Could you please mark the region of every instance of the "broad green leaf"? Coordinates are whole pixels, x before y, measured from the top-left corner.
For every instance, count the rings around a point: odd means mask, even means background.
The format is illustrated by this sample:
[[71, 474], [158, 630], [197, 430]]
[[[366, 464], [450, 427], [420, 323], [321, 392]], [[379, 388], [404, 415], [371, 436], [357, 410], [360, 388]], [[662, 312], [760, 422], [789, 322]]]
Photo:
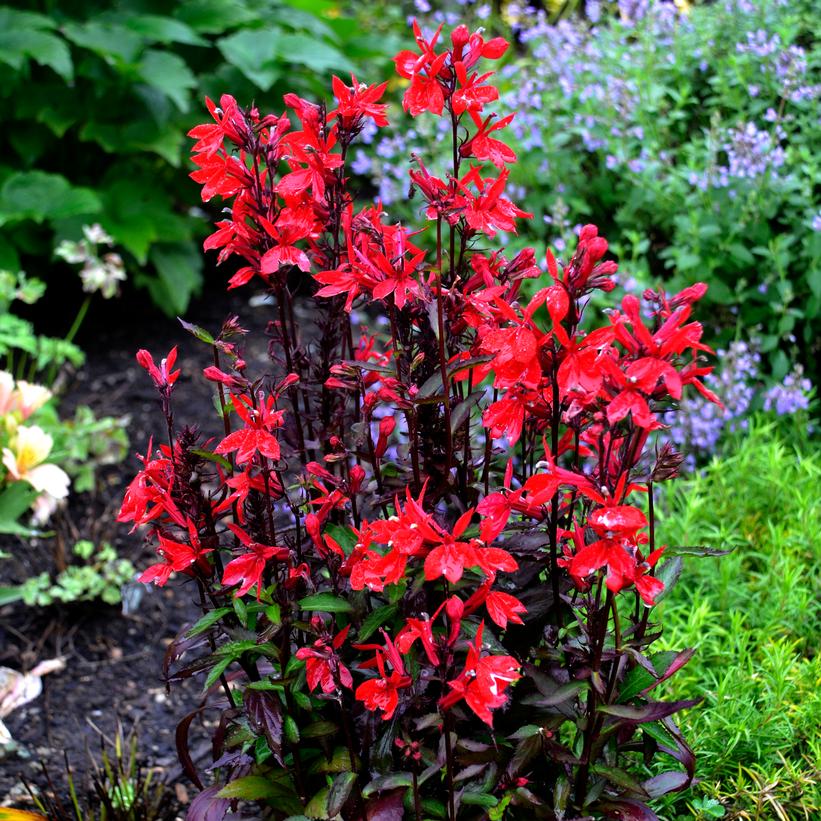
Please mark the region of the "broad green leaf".
[[331, 818], [328, 807], [330, 791], [330, 787], [324, 787], [312, 797], [308, 804], [305, 808], [305, 812], [308, 818], [326, 821]]
[[171, 316], [183, 313], [186, 309], [192, 296], [198, 291], [201, 285], [201, 277], [202, 257], [192, 242], [186, 243], [164, 244], [152, 246], [149, 258], [156, 268], [158, 276], [154, 279], [143, 279], [156, 303]]
[[315, 71], [321, 72], [331, 69], [348, 72], [356, 71], [356, 68], [350, 60], [337, 49], [332, 46], [305, 34], [282, 34], [280, 40], [280, 55], [283, 60], [305, 66]]
[[162, 51], [151, 49], [145, 52], [138, 68], [139, 76], [147, 83], [157, 89], [174, 102], [178, 109], [186, 112], [189, 108], [190, 91], [197, 86], [196, 77], [182, 58], [177, 55]]
[[185, 23], [168, 16], [145, 14], [140, 14], [123, 18], [121, 22], [125, 28], [140, 35], [147, 40], [160, 43], [177, 43], [198, 46], [209, 46], [208, 41], [199, 36], [190, 26]]
[[330, 760], [326, 760], [324, 756], [318, 758], [311, 768], [311, 772], [324, 773], [335, 773], [352, 771], [350, 758], [350, 754], [347, 749], [340, 747], [335, 749], [333, 754]]
[[10, 222], [31, 219], [37, 222], [41, 222], [47, 219], [59, 219], [81, 214], [97, 214], [103, 208], [100, 199], [95, 192], [87, 188], [73, 187], [63, 176], [39, 171], [28, 171], [14, 174], [7, 178], [0, 190], [0, 225]]
[[627, 702], [638, 695], [641, 691], [650, 686], [656, 679], [649, 671], [640, 666], [636, 666], [627, 673], [622, 683], [619, 694], [619, 702], [623, 703]]
[[263, 91], [268, 91], [282, 74], [282, 64], [278, 59], [283, 52], [280, 45], [283, 36], [278, 29], [267, 28], [265, 29], [248, 29], [240, 31], [219, 40], [217, 46], [227, 61], [236, 67], [255, 85]]
[[411, 787], [413, 783], [411, 774], [403, 772], [385, 775], [375, 778], [364, 787], [362, 791], [363, 798], [367, 798], [376, 793], [383, 791], [391, 790], [403, 787]]
[[[173, 167], [181, 166], [183, 147], [186, 143], [184, 129], [179, 129], [162, 127], [150, 117], [141, 116], [129, 123], [107, 123], [94, 120], [85, 122], [79, 132], [81, 140], [95, 142], [111, 153], [118, 154], [141, 153], [148, 152], [157, 154]], [[135, 182], [133, 169], [128, 181]], [[173, 215], [169, 215], [173, 223]], [[159, 95], [160, 100], [166, 99]]]
[[71, 82], [73, 78], [73, 65], [69, 48], [63, 40], [53, 34], [29, 28], [16, 27], [0, 29], [0, 60], [18, 70], [22, 67], [26, 60], [30, 59], [39, 64], [50, 67], [67, 82]]
[[298, 606], [303, 610], [318, 611], [322, 611], [330, 613], [341, 613], [353, 611], [353, 607], [348, 601], [329, 592], [324, 592], [305, 597], [298, 602]]
[[81, 23], [75, 22], [66, 23], [62, 28], [64, 35], [79, 47], [92, 51], [109, 63], [117, 65], [134, 63], [144, 43], [143, 37], [135, 31], [129, 31], [126, 27], [111, 23], [91, 21]]
[[258, 19], [258, 13], [239, 0], [231, 4], [230, 14], [226, 14], [226, 6], [224, 0], [188, 0], [178, 5], [173, 12], [176, 18], [183, 21], [197, 31], [208, 34], [218, 34], [252, 22]]
[[185, 225], [172, 211], [172, 205], [168, 197], [148, 180], [119, 178], [101, 192], [104, 206], [101, 222], [117, 242], [133, 254], [141, 265], [147, 263], [149, 250], [153, 244], [163, 241], [180, 241], [185, 239]]
[[327, 808], [329, 817], [333, 817], [341, 812], [343, 806], [347, 800], [350, 794], [357, 777], [357, 774], [353, 772], [342, 772], [335, 778], [328, 795]]
[[499, 799], [494, 796], [487, 793], [480, 792], [464, 791], [461, 796], [462, 803], [469, 805], [480, 806], [486, 808], [490, 808], [495, 807], [498, 803]]
[[346, 555], [350, 555], [354, 548], [357, 542], [357, 538], [349, 527], [333, 524], [326, 526], [325, 532], [333, 538], [342, 548]]
[[57, 24], [51, 17], [41, 14], [33, 12], [17, 10], [6, 6], [0, 6], [0, 31], [6, 31], [14, 29], [22, 30], [23, 29], [54, 29]]
[[336, 734], [339, 730], [339, 725], [330, 721], [317, 721], [305, 727], [301, 730], [301, 738], [317, 738]]
[[656, 604], [666, 597], [676, 584], [681, 574], [683, 567], [683, 562], [681, 556], [673, 556], [658, 566], [656, 575], [664, 584], [664, 588], [656, 597]]
[[19, 524], [18, 520], [31, 506], [38, 494], [36, 490], [26, 482], [18, 481], [9, 485], [0, 494], [0, 533], [23, 535], [28, 535], [31, 530]]

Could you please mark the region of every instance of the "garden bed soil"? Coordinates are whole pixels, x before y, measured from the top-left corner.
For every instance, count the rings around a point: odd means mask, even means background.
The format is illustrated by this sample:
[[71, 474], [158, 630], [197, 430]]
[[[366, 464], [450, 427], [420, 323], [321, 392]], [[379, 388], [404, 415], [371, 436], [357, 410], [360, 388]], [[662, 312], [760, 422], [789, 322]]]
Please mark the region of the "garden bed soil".
[[[178, 766], [173, 732], [178, 721], [199, 703], [201, 682], [191, 680], [166, 691], [161, 672], [163, 653], [176, 634], [198, 617], [194, 588], [177, 577], [165, 589], [134, 584], [130, 591], [140, 599], [126, 616], [120, 608], [97, 603], [45, 608], [28, 608], [21, 604], [0, 607], [0, 665], [26, 671], [44, 659], [63, 657], [66, 669], [43, 677], [43, 694], [5, 719], [18, 749], [0, 758], [0, 806], [31, 807], [23, 782], [43, 787], [47, 781], [40, 764], [44, 762], [58, 790], [65, 791], [64, 755], [80, 779], [89, 771], [89, 752], [98, 756], [101, 738], [112, 740], [118, 719], [126, 731], [137, 725], [140, 752], [146, 763], [174, 785], [182, 799], [190, 787]], [[137, 348], [148, 347], [157, 360], [178, 344], [181, 375], [175, 392], [176, 424], [200, 424], [204, 431], [213, 431], [212, 386], [201, 377], [201, 370], [210, 363], [210, 348], [194, 339], [174, 320], [149, 311], [145, 294], [137, 302], [147, 313], [127, 313], [121, 305], [106, 317], [107, 305], [97, 304], [81, 342], [88, 354], [86, 366], [71, 378], [60, 408], [61, 416], [70, 416], [77, 405], [89, 405], [97, 415], [129, 415], [130, 454], [123, 464], [103, 468], [95, 494], [73, 495], [51, 524], [67, 540], [90, 537], [111, 543], [141, 571], [155, 555], [143, 535], [115, 522], [124, 488], [140, 466], [133, 454], [145, 452], [149, 439], [164, 429], [157, 396], [150, 379], [133, 359]], [[263, 330], [270, 316], [269, 306], [249, 307], [247, 296], [228, 296], [215, 285], [187, 312], [187, 319], [215, 332], [230, 311], [240, 315], [243, 326], [252, 330], [258, 348], [245, 351], [250, 368], [264, 373], [267, 360]], [[15, 583], [50, 568], [53, 541], [0, 537], [0, 549], [13, 557], [0, 563], [0, 584]], [[206, 767], [208, 747], [205, 734], [192, 728], [192, 746]]]

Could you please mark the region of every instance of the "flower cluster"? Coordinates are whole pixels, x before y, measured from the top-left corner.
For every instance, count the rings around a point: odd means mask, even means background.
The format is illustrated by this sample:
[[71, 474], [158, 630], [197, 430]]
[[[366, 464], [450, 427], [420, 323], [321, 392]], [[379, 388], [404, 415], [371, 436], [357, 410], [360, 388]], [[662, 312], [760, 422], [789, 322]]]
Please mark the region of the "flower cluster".
[[19, 482], [30, 485], [35, 494], [33, 501], [34, 519], [39, 525], [45, 523], [57, 507], [58, 503], [68, 495], [70, 479], [62, 468], [46, 461], [52, 451], [53, 437], [37, 424], [23, 424], [46, 404], [53, 394], [44, 386], [14, 379], [13, 375], [5, 371], [0, 371], [0, 442], [2, 446], [2, 464], [6, 472], [0, 475], [0, 488]]
[[82, 265], [79, 275], [83, 284], [83, 290], [87, 293], [100, 292], [104, 299], [110, 299], [119, 293], [120, 283], [126, 280], [125, 267], [121, 256], [113, 251], [100, 255], [98, 246], [113, 246], [113, 240], [100, 225], [83, 226], [83, 239], [76, 242], [65, 240], [60, 243], [55, 250], [55, 255], [69, 263]]
[[[614, 221], [607, 234], [621, 260], [632, 258], [632, 273], [648, 284], [663, 277], [674, 277], [678, 288], [700, 279], [718, 283], [706, 298], [714, 307], [711, 331], [729, 346], [735, 324], [727, 306], [738, 304], [743, 327], [762, 326], [762, 335], [780, 338], [777, 345], [768, 344], [764, 367], [780, 373], [780, 355], [791, 349], [790, 334], [803, 339], [802, 360], [809, 373], [814, 370], [820, 311], [817, 285], [805, 275], [818, 269], [817, 202], [804, 163], [819, 138], [817, 107], [821, 86], [811, 72], [820, 55], [811, 20], [798, 5], [768, 0], [727, 0], [706, 4], [651, 2], [586, 3], [585, 14], [556, 15], [536, 4], [508, 3], [490, 25], [511, 27], [520, 48], [500, 69], [500, 104], [517, 115], [508, 127], [508, 145], [519, 156], [508, 186], [523, 209], [536, 213], [536, 221], [524, 231], [528, 239], [547, 233], [552, 247], [562, 249], [594, 212], [608, 212]], [[370, 174], [382, 200], [404, 215], [400, 201], [406, 182], [403, 159], [409, 151], [421, 154], [447, 136], [448, 123], [443, 118], [428, 126], [402, 120], [358, 156], [357, 172]], [[458, 14], [484, 18], [486, 11], [480, 3], [436, 2], [422, 29]], [[791, 286], [758, 294], [762, 271], [781, 271]], [[519, 239], [508, 234], [503, 240], [518, 250]], [[526, 198], [516, 187], [524, 181], [528, 188]], [[579, 173], [579, 154], [584, 155], [584, 173]]]
[[781, 416], [789, 416], [809, 408], [812, 395], [812, 385], [798, 365], [783, 380], [767, 386], [762, 372], [761, 357], [757, 343], [738, 340], [732, 343], [727, 350], [719, 349], [716, 354], [722, 366], [706, 378], [705, 383], [724, 403], [719, 406], [699, 395], [683, 398], [675, 412], [670, 412], [665, 418], [676, 441], [687, 445], [684, 466], [690, 471], [695, 470], [698, 464], [715, 453], [724, 434], [748, 430], [751, 415], [757, 410], [772, 411]]
[[[664, 786], [634, 787], [600, 767], [608, 734], [626, 746], [645, 716], [667, 717], [692, 702], [648, 702], [647, 693], [690, 658], [680, 653], [662, 670], [647, 659], [649, 611], [665, 585], [655, 572], [666, 549], [656, 543], [652, 485], [675, 477], [682, 457], [663, 441], [663, 414], [690, 389], [718, 402], [701, 380], [712, 370], [693, 307], [707, 286], [625, 297], [598, 328], [592, 324], [591, 297], [612, 292], [617, 267], [595, 225], [582, 227], [574, 254], [565, 262], [528, 248], [509, 255], [497, 240], [531, 216], [516, 204], [507, 184], [516, 156], [505, 136], [515, 117], [491, 110], [500, 97], [487, 64], [502, 58], [509, 44], [463, 27], [426, 34], [414, 23], [415, 48], [395, 55], [408, 115], [439, 117], [450, 137], [447, 171], [416, 155], [407, 174], [424, 223], [421, 231], [390, 220], [380, 203], [356, 204], [348, 178], [351, 147], [365, 129], [386, 127], [385, 86], [333, 79], [333, 105], [324, 106], [287, 93], [282, 115], [242, 108], [229, 94], [208, 106], [213, 122], [193, 128], [195, 173], [205, 201], [220, 196], [228, 205], [204, 247], [240, 264], [228, 285], [263, 284], [278, 309], [268, 328], [272, 373], [253, 376], [243, 356], [244, 330], [233, 316], [216, 332], [185, 325], [214, 355], [204, 375], [215, 387], [223, 430], [213, 439], [174, 424], [176, 349], [158, 363], [145, 349], [137, 356], [160, 394], [168, 441], [146, 453], [121, 507], [120, 520], [146, 528], [160, 558], [141, 578], [164, 586], [175, 572], [191, 579], [199, 590], [204, 618], [167, 652], [171, 680], [204, 673], [230, 700], [214, 751], [231, 797], [243, 797], [244, 778], [277, 762], [277, 811], [347, 818], [401, 818], [405, 793], [419, 820], [423, 801], [439, 802], [440, 815], [454, 821], [474, 804], [506, 807], [523, 819], [561, 795], [580, 812], [625, 812], [649, 796], [684, 787], [693, 776], [692, 754], [671, 719], [662, 746], [687, 770]], [[655, 673], [629, 696], [628, 719], [617, 711], [621, 685], [636, 666]], [[311, 291], [317, 332], [296, 323], [296, 289]], [[217, 819], [229, 806], [211, 787], [197, 800]], [[354, 316], [385, 315], [388, 332], [358, 328]], [[171, 671], [172, 664], [207, 641], [210, 652]], [[203, 785], [188, 756], [181, 756], [190, 776]], [[521, 296], [527, 279], [536, 287], [532, 299]], [[176, 735], [183, 750], [190, 720]], [[329, 791], [324, 772], [339, 773]]]

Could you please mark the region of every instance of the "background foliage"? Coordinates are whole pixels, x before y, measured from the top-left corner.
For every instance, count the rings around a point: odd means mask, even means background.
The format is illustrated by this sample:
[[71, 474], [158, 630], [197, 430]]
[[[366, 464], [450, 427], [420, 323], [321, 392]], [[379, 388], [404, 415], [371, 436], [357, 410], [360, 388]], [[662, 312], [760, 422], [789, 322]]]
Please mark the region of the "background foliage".
[[171, 4], [125, 0], [103, 4], [87, 2], [26, 2], [0, 7], [0, 59], [2, 111], [0, 118], [0, 269], [26, 269], [43, 277], [54, 265], [51, 254], [56, 239], [79, 239], [82, 224], [99, 221], [125, 252], [127, 266], [157, 305], [170, 314], [184, 311], [192, 294], [200, 288], [203, 263], [200, 247], [202, 219], [189, 211], [198, 198], [196, 187], [185, 182], [186, 130], [199, 119], [205, 94], [217, 99], [229, 87], [242, 99], [281, 109], [281, 81], [303, 94], [326, 86], [330, 71], [351, 72], [357, 63], [382, 59], [391, 43], [368, 34], [338, 13], [335, 3], [312, 0], [237, 0], [228, 7], [218, 0], [200, 0]]

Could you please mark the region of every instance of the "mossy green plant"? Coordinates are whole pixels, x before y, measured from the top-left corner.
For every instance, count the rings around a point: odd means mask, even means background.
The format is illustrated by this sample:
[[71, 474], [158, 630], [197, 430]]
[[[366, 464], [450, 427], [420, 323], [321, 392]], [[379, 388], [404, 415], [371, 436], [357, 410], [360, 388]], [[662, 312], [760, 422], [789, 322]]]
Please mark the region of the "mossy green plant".
[[677, 586], [662, 605], [667, 647], [696, 646], [694, 660], [678, 675], [671, 690], [674, 697], [704, 697], [703, 707], [687, 712], [683, 728], [697, 749], [701, 798], [680, 795], [668, 818], [684, 817], [711, 818], [716, 806], [706, 799], [719, 799], [729, 818], [811, 819], [821, 817], [821, 740], [816, 729], [821, 725], [821, 656], [818, 652], [821, 626], [821, 454], [808, 442], [795, 447], [772, 425], [758, 420], [728, 455], [671, 492], [661, 503], [667, 508], [661, 540], [669, 544], [734, 548], [732, 553], [718, 559], [685, 558], [688, 584]]

